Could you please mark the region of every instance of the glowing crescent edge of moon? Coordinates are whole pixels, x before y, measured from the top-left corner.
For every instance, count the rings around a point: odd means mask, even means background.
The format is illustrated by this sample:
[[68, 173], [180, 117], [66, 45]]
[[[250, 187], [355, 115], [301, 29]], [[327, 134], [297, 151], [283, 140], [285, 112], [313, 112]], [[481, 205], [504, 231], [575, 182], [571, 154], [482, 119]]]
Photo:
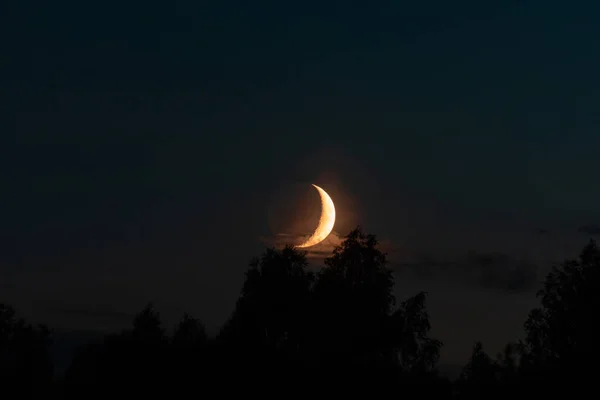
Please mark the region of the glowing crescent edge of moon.
[[303, 243], [295, 247], [304, 248], [313, 246], [323, 241], [331, 232], [334, 226], [336, 216], [334, 203], [331, 198], [323, 189], [316, 185], [312, 184], [320, 194], [322, 209], [319, 223], [314, 233]]

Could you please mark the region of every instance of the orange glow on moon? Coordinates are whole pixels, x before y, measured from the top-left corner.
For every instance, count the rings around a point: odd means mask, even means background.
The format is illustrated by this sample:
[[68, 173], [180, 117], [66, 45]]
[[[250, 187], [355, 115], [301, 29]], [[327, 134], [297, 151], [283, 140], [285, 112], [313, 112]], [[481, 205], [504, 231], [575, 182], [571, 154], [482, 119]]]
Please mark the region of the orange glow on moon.
[[319, 223], [314, 233], [303, 243], [295, 247], [304, 248], [313, 246], [323, 241], [331, 232], [334, 226], [336, 216], [334, 203], [331, 198], [323, 189], [318, 186], [313, 184], [319, 193], [321, 200], [322, 209]]

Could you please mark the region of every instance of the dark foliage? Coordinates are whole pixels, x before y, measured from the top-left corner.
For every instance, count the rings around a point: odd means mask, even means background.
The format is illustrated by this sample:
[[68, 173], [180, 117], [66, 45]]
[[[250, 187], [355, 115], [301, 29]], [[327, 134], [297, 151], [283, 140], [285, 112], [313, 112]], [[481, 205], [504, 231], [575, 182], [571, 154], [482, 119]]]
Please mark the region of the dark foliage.
[[3, 385], [18, 385], [24, 398], [41, 395], [80, 398], [115, 396], [115, 391], [131, 390], [134, 395], [156, 395], [159, 388], [185, 387], [194, 390], [226, 390], [230, 386], [246, 390], [273, 390], [277, 385], [298, 389], [328, 385], [338, 394], [356, 392], [362, 387], [370, 391], [406, 390], [408, 384], [419, 384], [417, 395], [465, 399], [501, 399], [529, 387], [539, 393], [554, 394], [559, 386], [576, 388], [575, 384], [595, 376], [595, 362], [600, 354], [595, 342], [600, 304], [600, 251], [593, 241], [585, 247], [577, 260], [566, 261], [549, 273], [540, 292], [541, 306], [531, 312], [525, 324], [525, 340], [509, 345], [495, 358], [490, 357], [478, 341], [458, 380], [452, 383], [438, 375], [437, 364], [442, 343], [429, 335], [431, 326], [426, 307], [426, 293], [421, 292], [396, 304], [393, 276], [387, 265], [386, 255], [379, 250], [376, 236], [364, 234], [359, 226], [348, 234], [316, 275], [309, 271], [305, 253], [289, 245], [280, 250], [269, 248], [259, 257], [251, 260], [244, 284], [232, 315], [215, 338], [209, 339], [200, 321], [186, 314], [171, 333], [166, 331], [156, 310], [150, 303], [133, 319], [131, 328], [105, 337], [103, 341], [89, 344], [79, 350], [62, 380], [52, 381], [52, 366], [49, 358], [50, 332], [44, 326], [35, 327], [16, 317], [12, 307], [0, 304], [0, 378]]
[[13, 308], [0, 302], [0, 382], [3, 387], [16, 385], [23, 388], [29, 394], [49, 386], [51, 382], [53, 371], [49, 351], [49, 347], [51, 343], [51, 334], [46, 326], [33, 326], [25, 322], [22, 318], [18, 318]]
[[525, 325], [526, 337], [522, 344], [522, 369], [528, 379], [539, 380], [551, 380], [565, 382], [571, 382], [588, 379], [596, 375], [596, 369], [590, 366], [597, 361], [600, 351], [595, 342], [600, 331], [600, 255], [600, 251], [594, 241], [590, 241], [583, 249], [578, 259], [566, 261], [560, 265], [553, 268], [546, 278], [542, 289], [538, 293], [542, 306], [531, 311]]

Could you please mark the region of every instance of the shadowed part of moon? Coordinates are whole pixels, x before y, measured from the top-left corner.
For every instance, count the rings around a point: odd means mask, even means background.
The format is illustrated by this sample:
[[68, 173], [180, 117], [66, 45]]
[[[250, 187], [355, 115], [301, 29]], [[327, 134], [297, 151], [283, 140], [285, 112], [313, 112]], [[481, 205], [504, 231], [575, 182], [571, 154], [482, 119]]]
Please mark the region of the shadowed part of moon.
[[318, 225], [320, 216], [320, 207], [321, 201], [318, 193], [309, 183], [294, 183], [282, 184], [280, 187], [271, 194], [271, 198], [268, 204], [267, 215], [267, 220], [269, 228], [274, 235], [289, 238], [291, 244], [296, 245], [313, 233], [314, 227]]

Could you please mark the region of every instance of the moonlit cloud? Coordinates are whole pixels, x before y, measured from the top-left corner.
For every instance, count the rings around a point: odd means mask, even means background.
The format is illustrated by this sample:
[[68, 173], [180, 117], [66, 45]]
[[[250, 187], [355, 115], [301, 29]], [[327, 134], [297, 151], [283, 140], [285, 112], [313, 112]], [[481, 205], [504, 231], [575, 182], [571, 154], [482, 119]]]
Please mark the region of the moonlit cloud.
[[[345, 236], [333, 230], [329, 236], [324, 240], [316, 245], [306, 248], [298, 249], [306, 252], [306, 255], [309, 261], [313, 263], [320, 264], [324, 258], [331, 256], [335, 248], [343, 242]], [[279, 233], [272, 237], [261, 237], [260, 240], [265, 246], [277, 248], [282, 248], [287, 244], [295, 244], [300, 243], [306, 239], [309, 235], [296, 235], [283, 233]], [[380, 250], [387, 254], [394, 252], [395, 249], [390, 240], [380, 240], [378, 237]]]
[[[307, 258], [311, 261], [315, 261], [320, 260], [331, 255], [335, 247], [341, 244], [344, 237], [334, 231], [325, 239], [316, 245], [307, 248], [299, 249], [306, 252]], [[260, 239], [263, 244], [269, 247], [281, 248], [289, 244], [294, 245], [300, 243], [308, 237], [307, 235], [298, 235], [279, 233], [272, 237], [261, 237]]]

